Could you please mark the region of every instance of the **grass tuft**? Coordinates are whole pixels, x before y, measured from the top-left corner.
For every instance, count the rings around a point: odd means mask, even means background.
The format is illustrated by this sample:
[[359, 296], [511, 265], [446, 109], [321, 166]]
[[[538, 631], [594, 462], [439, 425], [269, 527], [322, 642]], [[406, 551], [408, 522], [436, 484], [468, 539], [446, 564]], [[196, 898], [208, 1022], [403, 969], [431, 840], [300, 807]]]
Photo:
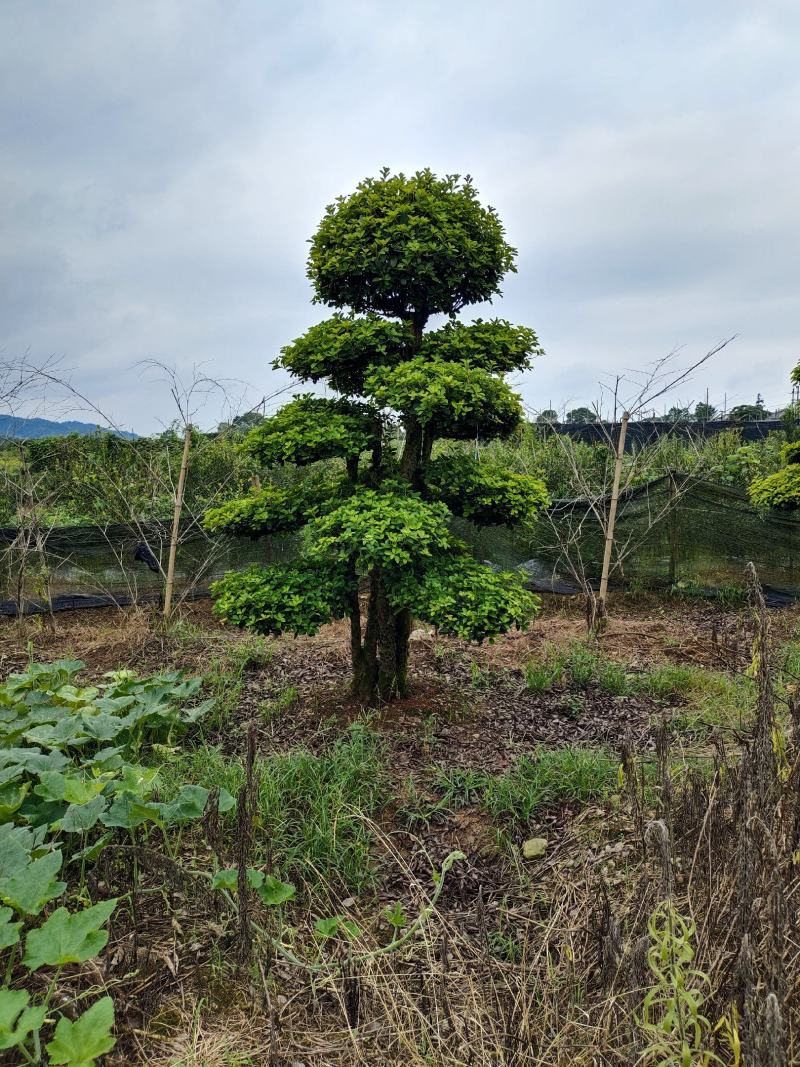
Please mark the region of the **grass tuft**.
[[526, 825], [540, 809], [561, 803], [574, 802], [587, 803], [601, 800], [610, 795], [618, 781], [618, 763], [604, 749], [566, 748], [551, 750], [541, 749], [531, 756], [522, 756], [513, 768], [500, 777], [488, 778], [484, 793], [484, 802], [489, 813], [493, 818], [515, 825]]

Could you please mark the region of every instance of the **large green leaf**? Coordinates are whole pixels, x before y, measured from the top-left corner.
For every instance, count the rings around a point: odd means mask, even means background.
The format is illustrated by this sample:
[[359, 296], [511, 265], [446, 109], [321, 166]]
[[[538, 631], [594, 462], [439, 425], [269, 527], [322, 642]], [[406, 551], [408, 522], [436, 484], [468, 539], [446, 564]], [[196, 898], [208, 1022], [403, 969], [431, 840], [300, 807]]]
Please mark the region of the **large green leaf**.
[[184, 785], [174, 800], [168, 803], [155, 805], [162, 813], [162, 820], [165, 825], [181, 823], [200, 818], [203, 814], [208, 798], [209, 790], [199, 785]]
[[12, 817], [20, 808], [30, 788], [30, 782], [18, 783], [12, 782], [0, 787], [0, 822], [4, 823], [10, 821]]
[[97, 904], [73, 914], [62, 906], [51, 914], [42, 926], [28, 932], [23, 963], [31, 972], [44, 965], [61, 966], [70, 963], [81, 963], [96, 956], [108, 942], [108, 931], [103, 927], [116, 906], [116, 898]]
[[255, 889], [264, 904], [270, 906], [274, 906], [282, 904], [292, 899], [295, 895], [295, 886], [290, 883], [283, 882], [271, 875], [267, 875], [264, 879], [263, 884]]
[[115, 798], [110, 809], [100, 816], [100, 821], [104, 826], [131, 829], [151, 821], [159, 825], [163, 824], [163, 814], [160, 805], [142, 803], [129, 794], [123, 794]]
[[159, 773], [158, 768], [150, 768], [133, 764], [125, 764], [121, 770], [121, 775], [113, 784], [113, 790], [116, 795], [128, 794], [140, 798], [147, 797], [151, 792]]
[[69, 758], [55, 749], [44, 754], [40, 749], [32, 747], [30, 748], [9, 748], [0, 754], [0, 758], [4, 765], [11, 763], [32, 774], [40, 774], [46, 771], [61, 771], [69, 765]]
[[77, 716], [67, 715], [55, 725], [42, 725], [25, 731], [23, 736], [33, 744], [51, 748], [60, 748], [70, 745], [83, 744], [88, 738], [81, 719]]
[[42, 1026], [46, 1013], [46, 1007], [29, 1006], [29, 993], [24, 990], [12, 990], [5, 986], [0, 989], [0, 1049], [9, 1049], [20, 1045], [28, 1035]]
[[107, 802], [103, 796], [97, 796], [83, 804], [71, 804], [59, 822], [61, 830], [67, 833], [80, 833], [85, 832], [92, 828], [97, 822], [102, 813], [106, 810]]
[[7, 877], [0, 879], [0, 899], [22, 915], [38, 915], [46, 904], [60, 895], [66, 887], [66, 883], [55, 879], [62, 863], [62, 853], [57, 851], [48, 853]]
[[70, 776], [57, 772], [45, 772], [40, 775], [40, 782], [33, 792], [47, 800], [63, 800], [69, 804], [82, 805], [96, 797], [102, 792], [107, 783], [107, 779], [89, 778], [74, 775]]
[[45, 836], [43, 831], [35, 831], [29, 827], [15, 826], [10, 823], [0, 824], [0, 879], [8, 877], [28, 864], [31, 853], [41, 846]]
[[96, 1002], [74, 1022], [62, 1016], [56, 1027], [54, 1038], [46, 1047], [51, 1065], [65, 1065], [65, 1067], [93, 1067], [99, 1057], [111, 1050], [115, 1044], [115, 1039], [110, 1035], [114, 1022], [114, 1010], [111, 998], [106, 996]]
[[2, 907], [0, 910], [0, 951], [19, 943], [20, 937], [21, 922], [10, 922], [13, 912], [11, 908]]
[[88, 735], [99, 741], [111, 741], [127, 727], [126, 720], [106, 713], [94, 714], [84, 713], [82, 717], [83, 727]]

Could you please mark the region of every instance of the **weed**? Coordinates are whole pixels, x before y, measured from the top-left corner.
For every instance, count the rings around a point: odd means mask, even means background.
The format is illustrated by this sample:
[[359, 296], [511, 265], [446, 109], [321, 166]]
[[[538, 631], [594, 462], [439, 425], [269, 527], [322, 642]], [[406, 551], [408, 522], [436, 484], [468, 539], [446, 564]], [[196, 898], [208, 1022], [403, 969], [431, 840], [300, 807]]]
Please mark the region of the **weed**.
[[684, 705], [671, 714], [669, 726], [672, 732], [680, 732], [703, 737], [716, 727], [741, 727], [747, 720], [754, 706], [755, 688], [748, 680], [694, 666], [665, 666], [654, 669], [636, 683], [639, 689], [655, 699]]
[[296, 706], [299, 698], [298, 689], [294, 686], [288, 686], [275, 696], [264, 700], [259, 707], [259, 712], [263, 722], [269, 724], [277, 720], [284, 714]]
[[693, 966], [695, 954], [693, 943], [695, 923], [680, 915], [671, 900], [659, 904], [648, 921], [651, 944], [647, 954], [648, 964], [654, 981], [644, 998], [640, 1026], [651, 1041], [645, 1053], [648, 1062], [653, 1061], [667, 1067], [680, 1067], [684, 1064], [708, 1065], [720, 1061], [706, 1049], [712, 1038], [711, 1025], [703, 1010], [707, 997], [705, 990], [709, 987], [709, 977]]
[[569, 747], [555, 750], [538, 750], [534, 755], [521, 757], [515, 766], [504, 775], [487, 779], [483, 802], [493, 818], [517, 825], [528, 824], [539, 809], [560, 803], [569, 802], [588, 803], [606, 798], [617, 785], [618, 764], [603, 750]]
[[486, 787], [487, 777], [485, 773], [471, 768], [461, 767], [454, 767], [450, 768], [440, 767], [435, 770], [435, 786], [442, 794], [441, 803], [454, 811], [476, 803]]
[[400, 803], [397, 808], [396, 814], [398, 821], [411, 829], [427, 828], [438, 818], [447, 813], [448, 809], [446, 802], [429, 798], [418, 787], [412, 775], [408, 774], [404, 783]]
[[[319, 756], [303, 748], [255, 760], [257, 823], [253, 845], [255, 862], [269, 864], [271, 870], [309, 885], [326, 883], [334, 889], [358, 889], [373, 881], [369, 819], [376, 814], [386, 798], [383, 741], [364, 723], [354, 723]], [[215, 746], [206, 745], [187, 752], [161, 775], [162, 789], [169, 794], [187, 773], [209, 788], [218, 785], [235, 794], [246, 779], [241, 759], [226, 759]]]
[[686, 698], [695, 684], [697, 672], [695, 668], [682, 665], [663, 665], [653, 669], [636, 681], [636, 685], [638, 689], [654, 699], [670, 701]]
[[473, 660], [470, 664], [470, 674], [471, 686], [474, 691], [483, 692], [490, 688], [495, 678], [495, 672], [489, 667], [481, 667], [480, 664]]
[[540, 662], [530, 661], [524, 665], [524, 676], [526, 688], [533, 693], [541, 693], [549, 691], [559, 685], [563, 684], [564, 678], [563, 665], [556, 659], [547, 659]]
[[595, 685], [614, 695], [622, 696], [629, 694], [630, 688], [628, 676], [624, 666], [601, 655], [597, 649], [585, 642], [573, 641], [568, 647], [560, 649], [547, 649], [542, 660], [528, 662], [524, 668], [525, 684], [529, 691], [538, 693], [545, 692], [564, 684], [569, 684], [577, 688], [584, 688], [590, 685]]
[[205, 678], [206, 684], [210, 687], [214, 706], [214, 712], [207, 721], [212, 729], [218, 729], [224, 725], [237, 708], [245, 686], [245, 677], [248, 670], [262, 669], [271, 663], [273, 651], [262, 637], [250, 636], [231, 645], [224, 656], [213, 659]]

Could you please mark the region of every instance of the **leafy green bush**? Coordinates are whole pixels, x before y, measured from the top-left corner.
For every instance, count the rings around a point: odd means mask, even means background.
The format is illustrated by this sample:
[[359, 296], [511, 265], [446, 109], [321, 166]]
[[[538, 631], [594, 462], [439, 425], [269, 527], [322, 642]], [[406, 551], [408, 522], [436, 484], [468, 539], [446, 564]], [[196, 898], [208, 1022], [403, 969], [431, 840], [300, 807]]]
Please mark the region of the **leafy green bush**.
[[[796, 509], [800, 504], [800, 463], [795, 459], [779, 470], [772, 474], [762, 478], [755, 479], [749, 486], [749, 493], [752, 503], [759, 507], [785, 509]], [[787, 449], [796, 449], [797, 445], [789, 445]]]

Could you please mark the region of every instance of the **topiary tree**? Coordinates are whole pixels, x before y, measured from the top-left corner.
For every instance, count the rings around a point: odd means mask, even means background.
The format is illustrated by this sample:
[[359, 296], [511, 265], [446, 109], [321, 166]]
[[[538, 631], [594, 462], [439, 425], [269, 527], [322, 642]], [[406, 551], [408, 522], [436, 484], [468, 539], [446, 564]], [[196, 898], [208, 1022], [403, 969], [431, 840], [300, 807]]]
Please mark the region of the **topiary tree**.
[[583, 406], [568, 411], [566, 417], [566, 421], [572, 423], [580, 425], [586, 425], [594, 423], [598, 421], [598, 417], [595, 411], [587, 407]]
[[728, 413], [728, 419], [738, 422], [759, 421], [766, 419], [769, 413], [762, 404], [743, 404], [732, 407]]
[[[541, 350], [535, 332], [498, 319], [463, 323], [455, 316], [470, 304], [491, 300], [516, 257], [495, 211], [480, 204], [471, 180], [421, 171], [409, 177], [385, 171], [328, 207], [312, 242], [307, 268], [318, 302], [339, 310], [284, 348], [275, 363], [305, 382], [325, 382], [339, 397], [300, 395], [249, 433], [244, 445], [264, 467], [294, 464], [308, 469], [294, 484], [272, 484], [207, 514], [207, 529], [262, 535], [302, 529], [302, 551], [296, 562], [228, 574], [214, 586], [215, 609], [223, 619], [265, 633], [311, 634], [330, 619], [350, 617], [354, 696], [366, 703], [407, 693], [408, 649], [413, 616], [425, 620], [443, 632], [479, 642], [528, 623], [539, 605], [517, 574], [497, 572], [477, 562], [449, 530], [452, 515], [483, 524], [513, 524], [532, 518], [548, 500], [543, 482], [474, 459], [459, 442], [507, 436], [521, 423], [521, 403], [503, 376], [526, 367]], [[447, 315], [444, 325], [427, 330], [430, 318]], [[453, 443], [433, 452], [441, 438]]]

